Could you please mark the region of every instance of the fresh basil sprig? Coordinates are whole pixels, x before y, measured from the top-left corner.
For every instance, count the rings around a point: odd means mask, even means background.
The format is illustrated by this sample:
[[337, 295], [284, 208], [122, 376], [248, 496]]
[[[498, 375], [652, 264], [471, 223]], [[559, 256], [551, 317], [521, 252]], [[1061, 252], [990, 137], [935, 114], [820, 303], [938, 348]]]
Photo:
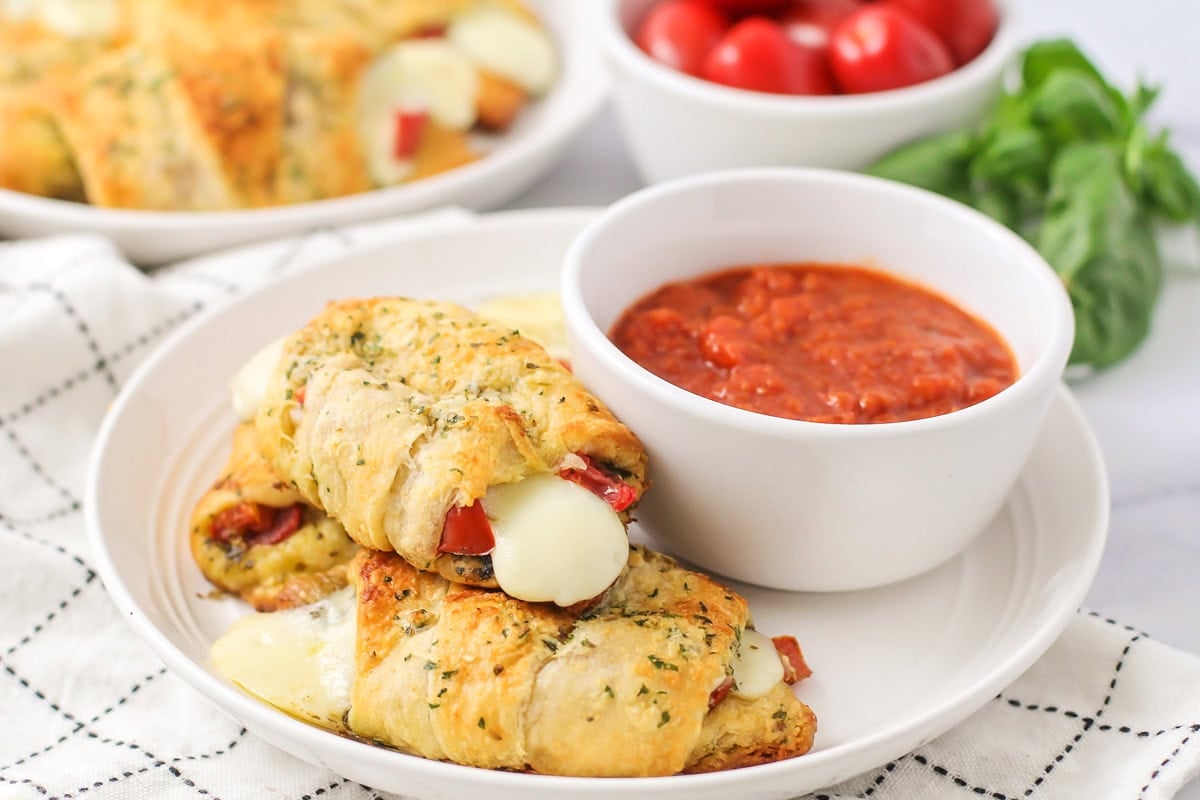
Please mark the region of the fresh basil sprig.
[[1102, 369], [1128, 356], [1146, 336], [1162, 281], [1162, 267], [1153, 231], [1158, 222], [1200, 222], [1200, 186], [1168, 142], [1166, 133], [1151, 134], [1142, 118], [1157, 96], [1157, 90], [1141, 85], [1128, 97], [1112, 86], [1070, 40], [1054, 40], [1036, 43], [1022, 55], [1020, 88], [1004, 93], [990, 115], [976, 130], [952, 132], [920, 140], [894, 151], [868, 169], [869, 173], [929, 189], [973, 206], [1018, 232], [1035, 246], [1059, 274], [1069, 292], [1076, 315], [1076, 337], [1070, 361]]

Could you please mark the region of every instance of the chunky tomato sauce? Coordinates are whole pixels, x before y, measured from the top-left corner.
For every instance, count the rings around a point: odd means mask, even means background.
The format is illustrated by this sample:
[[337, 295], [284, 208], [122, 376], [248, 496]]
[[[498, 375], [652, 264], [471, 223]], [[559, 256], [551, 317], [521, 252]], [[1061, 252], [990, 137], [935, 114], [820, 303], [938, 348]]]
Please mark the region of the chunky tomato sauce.
[[665, 285], [628, 308], [614, 327], [610, 337], [620, 349], [651, 372], [687, 390], [725, 404], [778, 417], [833, 423], [882, 423], [931, 417], [970, 406], [998, 393], [1016, 379], [1016, 364], [1008, 347], [990, 327], [932, 292], [868, 269], [812, 264], [731, 268], [690, 281]]

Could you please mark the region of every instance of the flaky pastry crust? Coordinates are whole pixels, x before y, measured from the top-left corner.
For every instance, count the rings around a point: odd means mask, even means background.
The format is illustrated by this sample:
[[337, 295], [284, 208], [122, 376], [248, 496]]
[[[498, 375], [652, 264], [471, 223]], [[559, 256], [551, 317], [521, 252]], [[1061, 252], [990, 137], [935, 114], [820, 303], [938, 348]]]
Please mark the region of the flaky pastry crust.
[[710, 692], [725, 679], [750, 613], [742, 597], [705, 576], [683, 569], [666, 556], [634, 547], [625, 572], [599, 605], [580, 618], [550, 605], [524, 603], [502, 593], [451, 584], [432, 574], [415, 570], [393, 555], [363, 550], [351, 567], [358, 597], [355, 681], [348, 724], [353, 733], [415, 754], [474, 766], [579, 776], [648, 776], [727, 769], [798, 756], [810, 749], [816, 727], [815, 715], [781, 682], [757, 700], [730, 695], [709, 710]]
[[306, 326], [288, 338], [255, 422], [260, 440], [270, 464], [308, 501], [339, 520], [353, 539], [368, 548], [396, 551], [417, 569], [440, 571], [451, 580], [465, 580], [438, 551], [445, 515], [452, 506], [467, 506], [484, 496], [489, 486], [514, 482], [534, 474], [558, 471], [568, 456], [582, 455], [618, 475], [640, 496], [646, 485], [646, 456], [639, 440], [561, 365], [536, 344], [455, 304], [392, 297], [334, 302]]

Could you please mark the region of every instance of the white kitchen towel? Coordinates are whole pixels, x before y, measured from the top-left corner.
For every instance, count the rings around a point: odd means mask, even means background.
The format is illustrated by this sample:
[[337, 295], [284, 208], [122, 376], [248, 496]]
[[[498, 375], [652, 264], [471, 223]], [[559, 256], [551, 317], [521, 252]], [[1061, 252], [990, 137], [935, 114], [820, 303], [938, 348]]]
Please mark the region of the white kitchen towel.
[[[81, 503], [88, 452], [106, 410], [139, 361], [170, 332], [201, 311], [274, 277], [402, 234], [413, 226], [462, 225], [464, 215], [452, 213], [353, 228], [327, 230], [212, 257], [146, 275], [130, 266], [102, 239], [78, 236], [0, 245], [0, 631], [0, 798], [178, 798], [352, 800], [387, 797], [285, 754], [259, 740], [164, 669], [121, 619], [98, 580], [84, 532]], [[1171, 797], [1200, 765], [1200, 658], [1173, 650], [1121, 624], [1081, 611], [1058, 642], [1031, 670], [956, 729], [897, 760], [809, 799], [1066, 798], [1147, 800]]]

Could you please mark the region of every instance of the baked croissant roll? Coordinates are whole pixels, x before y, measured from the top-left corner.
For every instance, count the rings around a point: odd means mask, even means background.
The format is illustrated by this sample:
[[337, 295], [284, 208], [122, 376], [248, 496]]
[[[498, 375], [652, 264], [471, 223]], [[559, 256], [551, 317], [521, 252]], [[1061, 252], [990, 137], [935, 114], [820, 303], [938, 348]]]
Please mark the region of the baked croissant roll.
[[255, 419], [260, 442], [270, 463], [308, 502], [327, 511], [362, 546], [396, 552], [418, 569], [438, 571], [450, 580], [501, 588], [522, 599], [569, 605], [594, 598], [612, 582], [624, 564], [628, 545], [622, 520], [646, 488], [646, 456], [639, 440], [560, 364], [535, 343], [454, 304], [396, 298], [337, 301], [284, 342]]
[[785, 665], [770, 640], [753, 630], [743, 598], [705, 576], [683, 569], [666, 556], [634, 547], [625, 571], [601, 604], [579, 618], [553, 606], [521, 602], [501, 593], [450, 583], [436, 575], [415, 570], [394, 555], [363, 550], [352, 564], [354, 589], [318, 607], [245, 618], [212, 647], [216, 668], [248, 691], [301, 718], [421, 756], [479, 767], [576, 776], [650, 776], [733, 768], [793, 757], [809, 751], [816, 728], [815, 714], [785, 685]]
[[347, 537], [340, 524], [306, 502], [292, 486], [278, 478], [260, 452], [253, 425], [243, 424], [235, 432], [232, 452], [220, 478], [199, 501], [193, 514], [189, 540], [195, 562], [208, 580], [217, 587], [240, 597], [261, 612], [310, 604], [347, 585], [347, 565], [359, 547]]
[[[31, 118], [42, 126], [39, 157], [25, 162], [0, 156], [0, 186], [113, 207], [166, 210], [227, 210], [297, 203], [361, 192], [435, 174], [478, 159], [484, 151], [469, 135], [476, 130], [504, 130], [529, 99], [547, 91], [558, 68], [549, 39], [529, 11], [511, 0], [334, 0], [227, 0], [219, 3], [170, 0], [108, 0], [112, 13], [103, 30], [90, 35], [54, 30], [55, 17], [12, 20], [0, 8], [0, 94], [35, 86], [40, 105], [35, 118], [0, 108], [0, 130], [12, 115], [28, 129]], [[60, 164], [74, 168], [75, 182], [64, 190]]]

